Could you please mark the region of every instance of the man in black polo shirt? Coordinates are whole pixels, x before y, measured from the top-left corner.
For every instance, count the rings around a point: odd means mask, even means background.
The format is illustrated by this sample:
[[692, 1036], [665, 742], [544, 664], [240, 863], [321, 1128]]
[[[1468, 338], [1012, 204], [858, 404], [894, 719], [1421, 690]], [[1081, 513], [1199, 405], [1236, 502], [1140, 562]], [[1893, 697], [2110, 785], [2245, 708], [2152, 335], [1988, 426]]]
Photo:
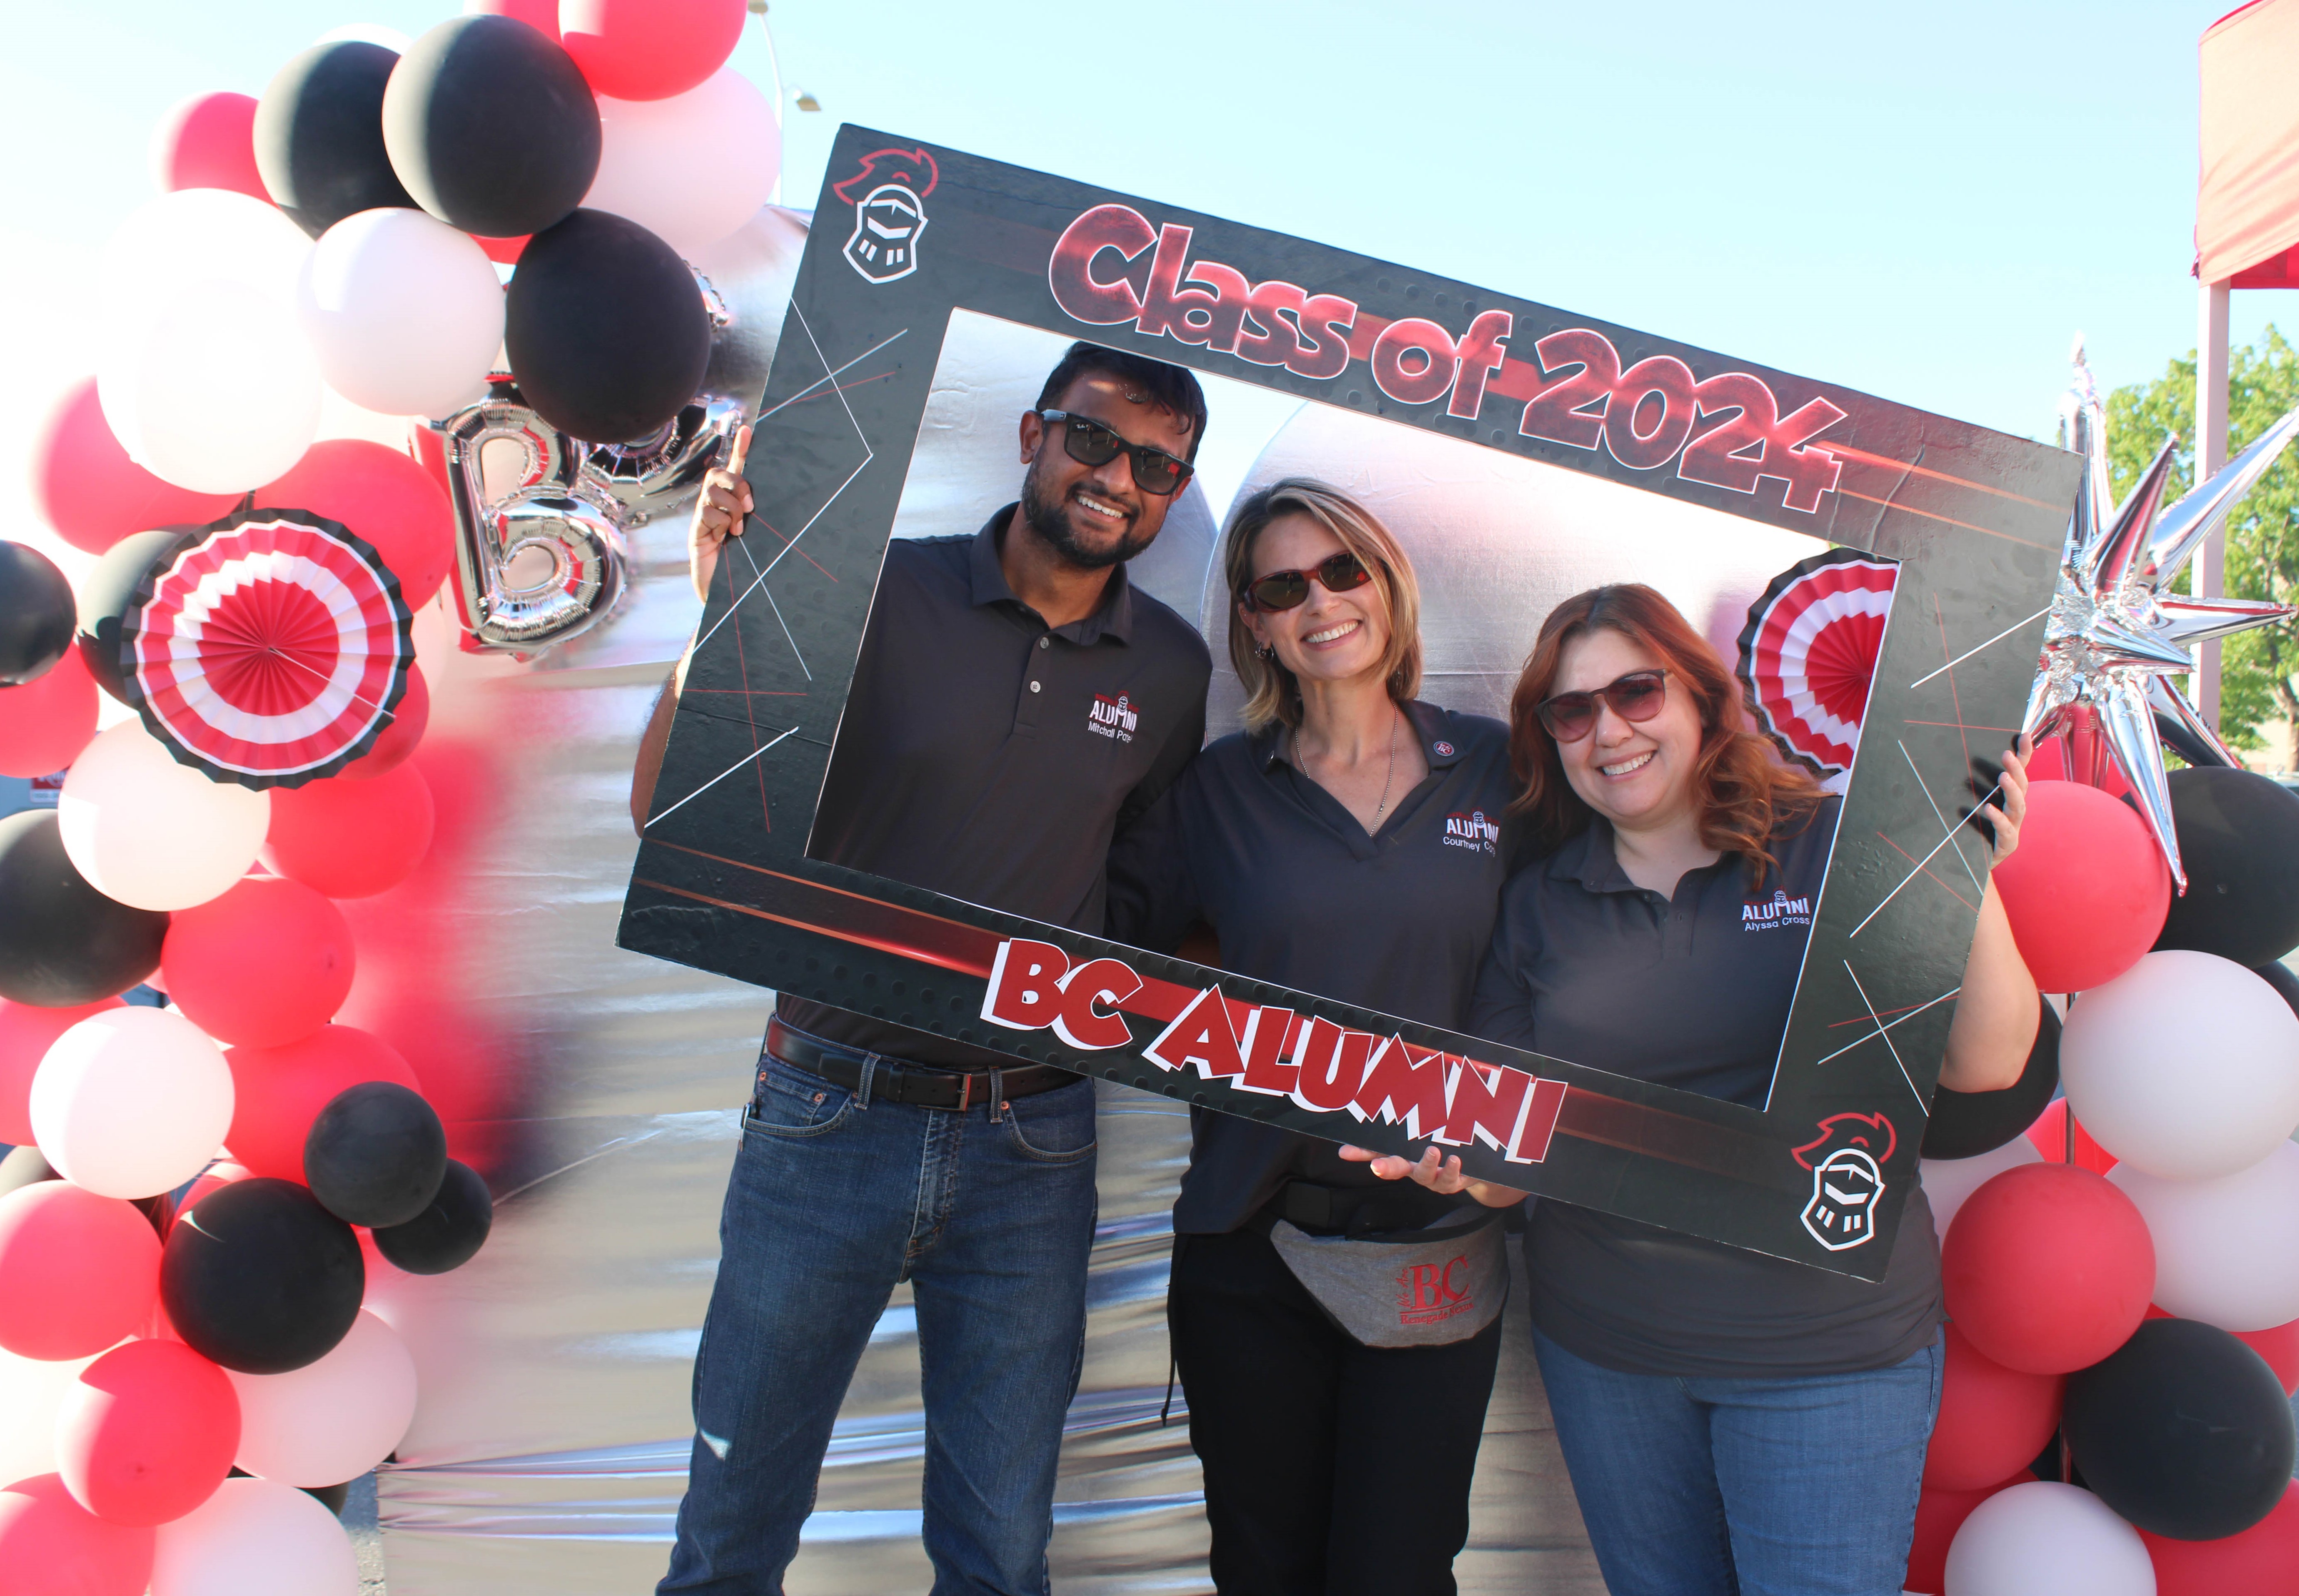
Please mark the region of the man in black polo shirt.
[[[722, 1259], [695, 1366], [696, 1444], [665, 1593], [761, 1596], [782, 1590], [846, 1385], [895, 1284], [914, 1284], [925, 1414], [924, 1541], [942, 1592], [1043, 1592], [1060, 1429], [1082, 1359], [1086, 1268], [1095, 1215], [1093, 1085], [1081, 1077], [825, 1005], [783, 997], [769, 1029], [722, 1219]], [[1079, 343], [1058, 363], [1019, 428], [1022, 495], [971, 533], [890, 544], [809, 844], [810, 855], [1043, 921], [1099, 934], [1104, 923], [1105, 860], [1112, 837], [1170, 784], [1201, 744], [1210, 656], [1193, 626], [1129, 584], [1124, 562], [1150, 545], [1188, 475], [1207, 418], [1199, 385], [1180, 369]], [[717, 471], [697, 507], [691, 546], [698, 592], [751, 503], [740, 475]]]

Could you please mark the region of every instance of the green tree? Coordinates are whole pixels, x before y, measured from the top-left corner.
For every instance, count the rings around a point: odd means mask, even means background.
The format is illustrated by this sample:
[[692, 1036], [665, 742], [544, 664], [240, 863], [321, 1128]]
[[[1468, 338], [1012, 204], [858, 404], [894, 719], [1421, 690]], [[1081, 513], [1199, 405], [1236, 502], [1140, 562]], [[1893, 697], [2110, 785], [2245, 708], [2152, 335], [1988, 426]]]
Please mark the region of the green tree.
[[[2299, 450], [2287, 453], [2230, 514], [2227, 526], [2226, 591], [2229, 596], [2299, 603]], [[2169, 435], [2179, 436], [2166, 504], [2186, 494], [2194, 483], [2195, 356], [2172, 359], [2162, 378], [2114, 389], [2106, 401], [2111, 478], [2119, 499], [2136, 484]], [[2256, 749], [2263, 743], [2257, 727], [2280, 721], [2289, 735], [2292, 769], [2299, 763], [2299, 620], [2252, 629], [2223, 643], [2220, 726], [2230, 746]], [[2299, 353], [2271, 324], [2257, 345], [2231, 350], [2229, 395], [2230, 455], [2248, 444], [2299, 402]]]

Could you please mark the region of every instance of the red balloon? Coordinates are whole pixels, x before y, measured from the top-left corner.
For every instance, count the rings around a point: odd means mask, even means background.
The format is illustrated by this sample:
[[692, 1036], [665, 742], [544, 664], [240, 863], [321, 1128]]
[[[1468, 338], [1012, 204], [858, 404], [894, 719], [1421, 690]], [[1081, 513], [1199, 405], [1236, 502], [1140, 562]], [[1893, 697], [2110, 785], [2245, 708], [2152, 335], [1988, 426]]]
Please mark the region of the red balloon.
[[58, 1411], [57, 1469], [75, 1501], [100, 1518], [123, 1525], [157, 1525], [182, 1517], [203, 1503], [228, 1475], [238, 1446], [241, 1424], [237, 1392], [225, 1371], [175, 1339], [135, 1340], [106, 1352], [85, 1368]]
[[464, 0], [463, 15], [494, 14], [509, 16], [530, 24], [556, 42], [560, 38], [557, 0]]
[[2066, 733], [2042, 739], [2028, 769], [2032, 780], [2072, 781], [2093, 786], [2119, 800], [2131, 792], [2105, 738], [2101, 735], [2096, 711], [2086, 704], [2070, 708]]
[[65, 391], [39, 429], [32, 453], [32, 483], [37, 509], [47, 524], [73, 546], [99, 554], [129, 534], [178, 524], [203, 525], [229, 512], [239, 495], [196, 494], [164, 482], [131, 461], [104, 421], [93, 376]]
[[244, 878], [217, 899], [172, 915], [162, 946], [162, 976], [173, 1003], [208, 1036], [226, 1045], [276, 1046], [311, 1034], [332, 1018], [350, 990], [355, 966], [353, 936], [342, 913], [328, 898], [295, 880], [271, 876]]
[[2203, 1542], [2173, 1540], [2140, 1529], [2155, 1571], [2158, 1596], [2299, 1596], [2299, 1483], [2293, 1484], [2267, 1517], [2250, 1528], [2220, 1540]]
[[1939, 1596], [1944, 1589], [1944, 1567], [1949, 1546], [1966, 1518], [1985, 1500], [2011, 1484], [2030, 1477], [2024, 1471], [2013, 1478], [2008, 1478], [1988, 1487], [1968, 1491], [1944, 1491], [1924, 1488], [1920, 1494], [1904, 1591], [1925, 1596]]
[[204, 187], [228, 189], [271, 204], [270, 196], [259, 173], [253, 145], [253, 129], [258, 102], [245, 95], [219, 92], [195, 96], [176, 107], [155, 131], [152, 154], [158, 185], [164, 191]]
[[258, 506], [303, 509], [338, 521], [374, 547], [401, 583], [402, 594], [411, 608], [419, 608], [435, 594], [454, 561], [452, 511], [444, 488], [408, 455], [370, 440], [337, 438], [314, 443], [286, 474], [255, 492]]
[[142, 1596], [153, 1573], [155, 1531], [109, 1524], [92, 1516], [73, 1500], [59, 1475], [48, 1473], [0, 1487], [0, 1568], [7, 1569], [9, 1596]]
[[369, 752], [338, 773], [343, 778], [357, 780], [374, 778], [397, 768], [415, 751], [427, 725], [430, 700], [427, 686], [419, 666], [411, 662], [407, 670], [405, 692], [394, 711], [394, 719], [378, 737]]
[[20, 1146], [32, 1143], [35, 1140], [29, 1117], [28, 1099], [32, 1077], [47, 1050], [62, 1032], [83, 1019], [122, 1004], [119, 997], [111, 997], [89, 1004], [69, 1008], [46, 1008], [0, 1000], [0, 1142]]
[[404, 765], [372, 778], [357, 781], [321, 779], [295, 789], [273, 788], [269, 831], [261, 857], [269, 869], [334, 898], [364, 898], [386, 891], [406, 878], [428, 850], [434, 828], [434, 807], [428, 786], [414, 766]]
[[2155, 842], [2132, 809], [2093, 787], [2064, 781], [2031, 784], [2018, 850], [1992, 872], [2017, 943], [2040, 990], [2069, 993], [2096, 986], [2126, 970], [2152, 947], [2163, 925], [2172, 893], [2169, 869]]
[[492, 237], [477, 235], [469, 235], [491, 261], [500, 264], [515, 265], [533, 235], [524, 235], [514, 237]]
[[700, 85], [725, 64], [739, 38], [746, 12], [745, 0], [560, 0], [558, 9], [560, 37], [595, 94], [624, 100], [654, 100], [678, 95]]
[[225, 1142], [232, 1160], [255, 1175], [303, 1182], [304, 1142], [320, 1111], [339, 1093], [363, 1081], [390, 1081], [419, 1092], [419, 1083], [402, 1054], [368, 1032], [349, 1026], [329, 1025], [296, 1042], [270, 1048], [236, 1047], [224, 1055], [232, 1071], [236, 1093], [234, 1117]]
[[59, 1178], [18, 1188], [0, 1197], [0, 1347], [21, 1357], [54, 1361], [92, 1356], [138, 1330], [156, 1303], [161, 1251], [158, 1236], [143, 1213], [126, 1201], [103, 1197]]
[[2155, 1252], [2145, 1222], [2129, 1198], [2097, 1173], [2060, 1164], [2032, 1164], [2011, 1168], [1981, 1185], [1957, 1212], [1941, 1251], [1943, 1288], [1948, 1314], [1976, 1351], [2006, 1368], [2037, 1374], [2063, 1374], [2101, 1360], [2127, 1340], [2146, 1313], [2155, 1280]]
[[2009, 1369], [1979, 1354], [1954, 1323], [1945, 1326], [1946, 1359], [1940, 1409], [1926, 1456], [1922, 1477], [1926, 1491], [1973, 1491], [2005, 1479], [2038, 1455], [2058, 1425], [2064, 1379], [2061, 1376], [2032, 1374]]
[[22, 777], [47, 776], [67, 766], [95, 736], [100, 702], [97, 686], [88, 673], [79, 649], [69, 649], [53, 668], [29, 683], [0, 687], [0, 774]]
[[[2068, 1108], [2065, 1098], [2054, 1099], [2025, 1134], [2047, 1162], [2066, 1162]], [[2074, 1127], [2075, 1164], [2104, 1176], [2121, 1160], [2100, 1146], [2078, 1120]]]

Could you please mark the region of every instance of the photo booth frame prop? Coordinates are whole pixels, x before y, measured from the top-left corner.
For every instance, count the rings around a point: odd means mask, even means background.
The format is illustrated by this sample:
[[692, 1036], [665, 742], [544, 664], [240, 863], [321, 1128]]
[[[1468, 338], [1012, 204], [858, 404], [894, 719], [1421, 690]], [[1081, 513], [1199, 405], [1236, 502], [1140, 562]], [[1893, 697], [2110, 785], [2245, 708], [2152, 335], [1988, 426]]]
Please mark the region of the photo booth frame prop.
[[[1467, 283], [851, 124], [838, 135], [748, 457], [758, 520], [718, 561], [623, 911], [620, 946], [1307, 1134], [1412, 1156], [1432, 1142], [1457, 1151], [1472, 1174], [1686, 1233], [1872, 1280], [1881, 1277], [1908, 1193], [1988, 866], [1986, 845], [1956, 819], [1971, 760], [2003, 749], [2026, 699], [2081, 465], [2064, 452]], [[1751, 901], [1750, 927], [1810, 919], [1809, 947], [1766, 1105], [1755, 1109], [1624, 1078], [991, 910], [805, 857], [804, 850], [944, 331], [960, 308], [1281, 390], [1813, 536], [1899, 563], [1896, 592], [1829, 870], [1818, 902]]]

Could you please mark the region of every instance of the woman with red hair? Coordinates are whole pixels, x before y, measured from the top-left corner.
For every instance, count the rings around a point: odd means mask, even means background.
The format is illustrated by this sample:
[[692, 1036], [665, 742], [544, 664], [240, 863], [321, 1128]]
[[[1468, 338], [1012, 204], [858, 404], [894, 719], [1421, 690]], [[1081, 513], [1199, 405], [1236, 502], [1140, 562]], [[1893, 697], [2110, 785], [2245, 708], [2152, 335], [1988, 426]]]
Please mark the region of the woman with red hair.
[[[1533, 1202], [1525, 1243], [1536, 1352], [1566, 1460], [1603, 1574], [1614, 1596], [1703, 1596], [1755, 1590], [1811, 1596], [1887, 1596], [1900, 1590], [1943, 1364], [1938, 1241], [1920, 1189], [1905, 1209], [1884, 1281], [1873, 1284], [1547, 1198]], [[1735, 681], [1706, 640], [1653, 588], [1621, 584], [1575, 594], [1548, 618], [1511, 702], [1511, 759], [1532, 860], [1509, 880], [1467, 1029], [1495, 1041], [1635, 1078], [1759, 1107], [1766, 1101], [1840, 806], [1743, 724]], [[2021, 1075], [2038, 1024], [2039, 1001], [1992, 885], [1987, 889], [1948, 1038], [1940, 1085], [1965, 1092], [2001, 1089]], [[1503, 1206], [1523, 1194], [1463, 1176], [1432, 1148], [1421, 1162], [1374, 1159], [1374, 1172]], [[2015, 847], [2028, 786], [2021, 752], [2007, 752], [1998, 799], [1977, 811], [1998, 862]]]

